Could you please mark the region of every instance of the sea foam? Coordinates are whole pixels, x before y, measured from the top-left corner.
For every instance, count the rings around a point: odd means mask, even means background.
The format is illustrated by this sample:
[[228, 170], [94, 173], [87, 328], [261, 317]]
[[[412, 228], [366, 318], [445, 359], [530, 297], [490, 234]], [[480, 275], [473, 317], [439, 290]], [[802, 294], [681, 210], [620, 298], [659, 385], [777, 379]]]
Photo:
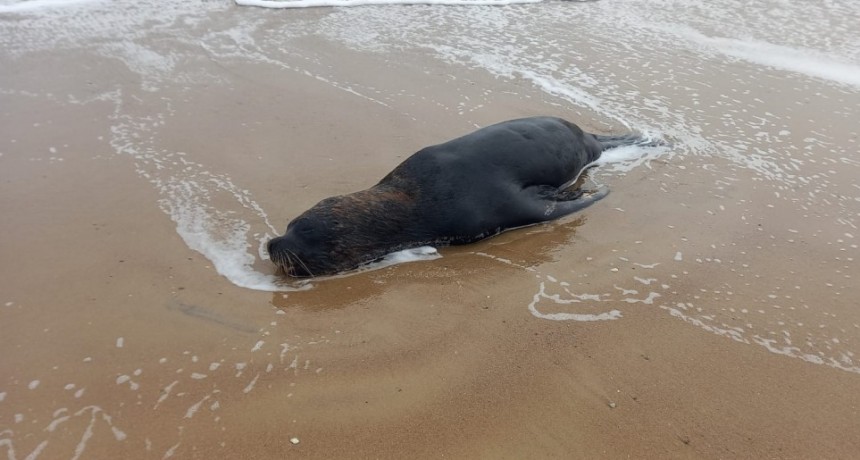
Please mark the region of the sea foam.
[[104, 0], [25, 0], [27, 1], [5, 2], [0, 3], [0, 14], [5, 13], [24, 13], [35, 10], [46, 8], [51, 8], [71, 6], [87, 3], [100, 2]]
[[381, 5], [411, 5], [415, 4], [461, 6], [485, 6], [506, 5], [528, 3], [537, 3], [544, 0], [235, 0], [238, 5], [243, 6], [250, 6], [268, 8], [300, 8], [323, 7], [347, 7]]
[[665, 29], [697, 44], [711, 48], [725, 55], [747, 61], [756, 64], [770, 67], [860, 88], [860, 66], [847, 62], [819, 51], [795, 47], [788, 47], [754, 39], [741, 39], [722, 37], [710, 37], [692, 28], [674, 25]]

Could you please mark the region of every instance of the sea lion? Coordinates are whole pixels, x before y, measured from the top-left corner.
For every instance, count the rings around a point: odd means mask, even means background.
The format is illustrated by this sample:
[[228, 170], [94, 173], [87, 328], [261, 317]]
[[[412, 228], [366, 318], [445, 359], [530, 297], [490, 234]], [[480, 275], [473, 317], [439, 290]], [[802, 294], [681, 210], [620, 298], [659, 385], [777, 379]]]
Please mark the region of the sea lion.
[[583, 209], [606, 196], [609, 191], [604, 187], [589, 193], [568, 188], [582, 172], [608, 148], [641, 142], [638, 135], [604, 136], [586, 133], [572, 123], [555, 117], [532, 117], [498, 123], [450, 141], [422, 149], [405, 160], [377, 184], [366, 190], [325, 199], [290, 222], [284, 235], [270, 240], [266, 246], [271, 259], [282, 272], [293, 277], [310, 277], [336, 274], [378, 259], [389, 253], [413, 247], [466, 244], [495, 235], [505, 230], [552, 220]]

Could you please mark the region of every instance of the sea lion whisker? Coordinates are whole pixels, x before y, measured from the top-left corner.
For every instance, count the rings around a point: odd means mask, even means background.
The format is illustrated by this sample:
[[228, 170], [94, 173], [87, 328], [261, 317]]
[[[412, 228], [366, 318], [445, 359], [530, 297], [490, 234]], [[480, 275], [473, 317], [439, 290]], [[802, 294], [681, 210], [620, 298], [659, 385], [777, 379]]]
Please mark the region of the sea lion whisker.
[[277, 264], [281, 274], [285, 274], [291, 276], [294, 271], [294, 264], [288, 254], [279, 251], [276, 255], [277, 260], [276, 263]]
[[290, 274], [292, 274], [295, 270], [295, 264], [291, 257], [290, 257], [286, 255], [284, 256], [285, 262], [284, 266], [286, 271]]
[[274, 264], [276, 265], [278, 274], [282, 274], [286, 273], [286, 270], [284, 262], [280, 253], [275, 253], [270, 256]]
[[292, 254], [295, 258], [301, 265], [308, 274], [309, 276], [313, 277], [314, 275], [313, 273], [305, 263], [301, 259], [298, 255], [288, 249], [285, 250], [290, 254]]
[[287, 253], [283, 253], [282, 256], [284, 260], [284, 270], [287, 275], [293, 276], [295, 271], [295, 265], [291, 257]]

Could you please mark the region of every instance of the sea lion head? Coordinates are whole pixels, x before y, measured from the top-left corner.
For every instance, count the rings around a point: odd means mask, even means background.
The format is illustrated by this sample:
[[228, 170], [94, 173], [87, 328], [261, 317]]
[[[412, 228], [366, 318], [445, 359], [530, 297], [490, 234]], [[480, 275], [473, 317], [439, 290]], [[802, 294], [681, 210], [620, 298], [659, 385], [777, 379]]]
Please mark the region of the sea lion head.
[[336, 228], [325, 221], [307, 213], [290, 222], [284, 235], [271, 239], [267, 245], [267, 250], [272, 261], [284, 274], [293, 277], [310, 277], [336, 273], [338, 268], [332, 264], [330, 255], [338, 241]]
[[284, 235], [270, 240], [266, 247], [273, 263], [285, 274], [292, 277], [314, 277], [331, 275], [356, 268], [365, 263], [378, 259], [391, 252], [402, 249], [403, 224], [409, 220], [405, 217], [406, 201], [399, 196], [377, 188], [348, 195], [332, 197], [325, 199], [290, 222]]

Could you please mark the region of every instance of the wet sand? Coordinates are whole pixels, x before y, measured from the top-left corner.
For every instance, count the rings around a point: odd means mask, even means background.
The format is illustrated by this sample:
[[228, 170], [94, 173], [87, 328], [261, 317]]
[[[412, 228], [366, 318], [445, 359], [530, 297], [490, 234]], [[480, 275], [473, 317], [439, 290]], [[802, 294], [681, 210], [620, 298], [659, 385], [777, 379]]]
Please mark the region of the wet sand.
[[[254, 202], [276, 229], [322, 198], [369, 187], [412, 152], [500, 120], [537, 114], [560, 115], [596, 133], [623, 129], [598, 113], [590, 117], [517, 78], [501, 79], [480, 70], [454, 66], [411, 52], [380, 54], [359, 51], [313, 36], [299, 37], [277, 63], [233, 59], [193, 21], [185, 21], [192, 41], [170, 40], [171, 32], [153, 32], [135, 42], [182, 56], [145, 71], [89, 48], [0, 53], [0, 235], [0, 351], [0, 450], [10, 458], [620, 458], [851, 458], [860, 448], [860, 372], [851, 358], [858, 342], [856, 245], [832, 219], [857, 219], [857, 201], [806, 208], [810, 219], [799, 219], [808, 196], [802, 187], [776, 188], [724, 159], [682, 156], [652, 161], [627, 173], [597, 175], [613, 189], [608, 198], [569, 219], [504, 234], [470, 246], [440, 249], [444, 257], [321, 282], [304, 292], [262, 292], [234, 286], [177, 232], [177, 205], [190, 202], [226, 223], [240, 215], [258, 232], [267, 231]], [[258, 10], [228, 9], [208, 13], [209, 24], [254, 22], [257, 44], [284, 19]], [[840, 166], [810, 164], [840, 190], [850, 190], [857, 164], [856, 136], [833, 140], [856, 155]], [[804, 109], [839, 133], [857, 129], [825, 104]], [[614, 311], [621, 317], [611, 321], [552, 321], [552, 313], [600, 314]], [[307, 9], [291, 16], [312, 23], [330, 13]], [[845, 94], [822, 84], [816, 91], [840, 99]], [[822, 353], [789, 348], [789, 337]], [[264, 274], [273, 272], [266, 260], [252, 266]], [[802, 139], [805, 127], [800, 122], [790, 130]], [[175, 199], [185, 191], [201, 201]], [[781, 113], [776, 97], [769, 110]]]

